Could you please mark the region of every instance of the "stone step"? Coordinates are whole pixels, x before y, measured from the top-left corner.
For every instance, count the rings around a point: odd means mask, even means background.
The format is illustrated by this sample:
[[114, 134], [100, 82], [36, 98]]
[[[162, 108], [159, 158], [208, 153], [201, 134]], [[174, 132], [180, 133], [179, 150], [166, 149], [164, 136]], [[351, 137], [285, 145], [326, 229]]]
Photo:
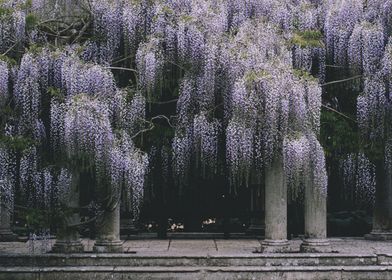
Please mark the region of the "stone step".
[[215, 255], [202, 256], [181, 254], [163, 255], [142, 255], [126, 253], [122, 254], [95, 254], [91, 253], [75, 254], [54, 254], [49, 254], [26, 255], [20, 254], [0, 254], [0, 266], [5, 267], [55, 267], [108, 266], [115, 264], [116, 266], [137, 267], [211, 267], [215, 266], [224, 267], [244, 267], [248, 266], [263, 267], [286, 266], [300, 266], [305, 267], [310, 266], [375, 266], [373, 265], [387, 266], [392, 265], [392, 255], [384, 254], [343, 254], [329, 253], [319, 254], [311, 253], [305, 254], [301, 253], [279, 254], [264, 254], [232, 255]]
[[71, 267], [67, 266], [51, 267], [0, 267], [0, 280], [32, 280], [38, 279], [42, 280], [63, 279], [95, 280], [118, 279], [216, 279], [279, 279], [292, 280], [331, 279], [336, 280], [351, 279], [362, 280], [385, 279], [392, 279], [392, 266], [264, 266], [233, 266], [229, 267], [215, 266], [211, 266], [207, 267], [203, 266], [178, 266], [168, 267], [152, 266], [148, 267], [142, 266], [137, 267], [127, 266], [87, 266]]

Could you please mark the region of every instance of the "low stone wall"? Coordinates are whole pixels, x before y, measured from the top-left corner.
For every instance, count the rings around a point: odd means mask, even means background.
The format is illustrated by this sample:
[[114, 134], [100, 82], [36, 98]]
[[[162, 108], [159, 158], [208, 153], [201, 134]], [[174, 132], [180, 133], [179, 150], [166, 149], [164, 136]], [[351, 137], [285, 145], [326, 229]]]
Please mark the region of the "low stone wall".
[[365, 280], [378, 279], [392, 279], [392, 255], [386, 254], [349, 255], [335, 254], [252, 254], [247, 256], [140, 256], [129, 254], [74, 254], [68, 255], [64, 254], [26, 255], [4, 254], [0, 256], [0, 279], [9, 280], [37, 280], [56, 279], [60, 280], [77, 279], [83, 280], [124, 279], [361, 279]]
[[370, 280], [377, 279], [392, 279], [392, 266], [336, 267], [274, 267], [254, 267], [250, 266], [246, 267], [134, 267], [112, 266], [101, 267], [97, 266], [87, 267], [68, 267], [46, 268], [31, 268], [27, 267], [19, 268], [9, 268], [7, 271], [3, 269], [0, 270], [0, 279], [9, 280], [34, 280], [38, 279], [43, 280], [72, 280], [76, 279], [80, 280], [135, 279], [226, 279], [280, 279], [292, 280], [329, 279], [337, 280], [342, 279]]

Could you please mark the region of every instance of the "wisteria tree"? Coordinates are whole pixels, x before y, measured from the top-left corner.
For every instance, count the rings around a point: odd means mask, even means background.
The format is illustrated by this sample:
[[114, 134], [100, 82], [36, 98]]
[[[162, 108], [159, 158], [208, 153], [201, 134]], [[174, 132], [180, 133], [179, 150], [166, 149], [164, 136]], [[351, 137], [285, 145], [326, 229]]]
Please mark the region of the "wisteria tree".
[[[0, 2], [0, 95], [1, 117], [0, 167], [1, 199], [11, 213], [15, 201], [25, 206], [62, 214], [63, 248], [77, 239], [77, 228], [82, 225], [77, 209], [85, 207], [80, 202], [86, 203], [94, 213], [92, 219], [107, 225], [119, 214], [120, 204], [136, 220], [146, 199], [175, 190], [180, 197], [201, 181], [223, 178], [228, 192], [236, 194], [244, 190], [255, 177], [260, 186], [265, 185], [266, 193], [281, 192], [286, 204], [288, 187], [291, 201], [313, 196], [324, 209], [328, 182], [324, 151], [320, 144], [321, 108], [348, 118], [328, 101], [328, 85], [344, 83], [358, 96], [357, 109], [358, 123], [361, 134], [361, 152], [351, 156], [343, 163], [348, 185], [352, 184], [370, 200], [374, 192], [374, 163], [377, 176], [377, 197], [383, 197], [387, 188], [391, 194], [390, 166], [392, 149], [389, 129], [392, 44], [389, 39], [392, 4], [388, 1], [334, 0], [328, 1], [306, 0], [262, 1], [186, 0], [162, 1], [94, 0], [8, 0]], [[335, 82], [330, 68], [349, 76]], [[110, 238], [107, 232], [100, 232], [101, 246]], [[82, 190], [93, 193], [88, 199], [83, 199]]]

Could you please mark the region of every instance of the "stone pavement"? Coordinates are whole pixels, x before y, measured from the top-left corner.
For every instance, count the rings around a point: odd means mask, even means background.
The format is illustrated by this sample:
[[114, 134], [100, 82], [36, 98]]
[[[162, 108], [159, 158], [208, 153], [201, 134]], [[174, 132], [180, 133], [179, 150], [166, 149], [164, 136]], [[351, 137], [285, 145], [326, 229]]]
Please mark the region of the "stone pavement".
[[84, 239], [83, 243], [85, 248], [85, 253], [70, 254], [42, 253], [53, 245], [55, 240], [28, 242], [6, 242], [0, 243], [0, 280], [54, 280], [69, 280], [73, 279], [84, 280], [105, 280], [109, 279], [120, 280], [136, 279], [140, 280], [163, 279], [190, 279], [232, 280], [247, 279], [286, 280], [318, 280], [322, 279], [341, 280], [392, 280], [392, 241], [370, 241], [359, 238], [330, 238], [331, 248], [329, 253], [299, 253], [301, 239], [290, 240], [291, 253], [273, 253], [266, 254], [254, 253], [261, 245], [262, 240], [254, 239], [207, 239], [129, 240], [124, 242], [125, 253], [118, 254], [98, 253], [91, 253], [95, 241]]
[[[176, 256], [180, 255], [187, 256], [220, 256], [229, 255], [233, 256], [254, 255], [253, 252], [259, 248], [262, 240], [254, 239], [216, 239], [194, 240], [169, 239], [165, 240], [130, 240], [124, 241], [124, 252], [136, 252], [137, 255], [146, 256]], [[360, 238], [329, 238], [331, 245], [331, 253], [352, 254], [392, 254], [392, 241], [371, 241]], [[0, 242], [0, 254], [27, 254], [32, 252], [34, 247], [34, 254], [42, 253], [45, 250], [49, 250], [56, 240], [52, 239], [45, 243], [39, 240], [35, 241], [33, 245], [31, 242]], [[294, 253], [299, 252], [299, 248], [301, 243], [301, 239], [295, 239], [290, 241], [290, 251]], [[82, 239], [86, 252], [92, 251], [94, 240]]]

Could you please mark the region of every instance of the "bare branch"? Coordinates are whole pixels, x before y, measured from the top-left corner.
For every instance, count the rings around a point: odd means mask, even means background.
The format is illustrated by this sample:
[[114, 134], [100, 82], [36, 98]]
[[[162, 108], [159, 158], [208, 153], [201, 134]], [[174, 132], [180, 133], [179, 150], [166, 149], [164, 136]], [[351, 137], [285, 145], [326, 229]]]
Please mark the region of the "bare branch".
[[4, 56], [8, 54], [17, 44], [17, 43], [16, 41], [13, 45], [2, 54]]
[[338, 114], [343, 117], [356, 123], [358, 122], [354, 119], [334, 109], [328, 106], [323, 104], [322, 107], [328, 110]]
[[107, 68], [105, 69], [119, 70], [128, 71], [136, 73], [138, 73], [138, 71], [134, 69], [122, 67], [109, 66], [104, 68]]
[[355, 76], [345, 79], [334, 81], [328, 82], [321, 85], [322, 87], [334, 84], [341, 83], [353, 80], [358, 79], [362, 77], [362, 75], [358, 75], [356, 76]]
[[169, 125], [170, 127], [174, 128], [174, 125], [173, 125], [168, 117], [164, 115], [159, 115], [154, 117], [150, 120], [152, 121], [156, 119], [165, 119]]
[[178, 101], [178, 97], [177, 99], [174, 99], [166, 101], [147, 101], [147, 103], [158, 104], [165, 104], [176, 103]]

